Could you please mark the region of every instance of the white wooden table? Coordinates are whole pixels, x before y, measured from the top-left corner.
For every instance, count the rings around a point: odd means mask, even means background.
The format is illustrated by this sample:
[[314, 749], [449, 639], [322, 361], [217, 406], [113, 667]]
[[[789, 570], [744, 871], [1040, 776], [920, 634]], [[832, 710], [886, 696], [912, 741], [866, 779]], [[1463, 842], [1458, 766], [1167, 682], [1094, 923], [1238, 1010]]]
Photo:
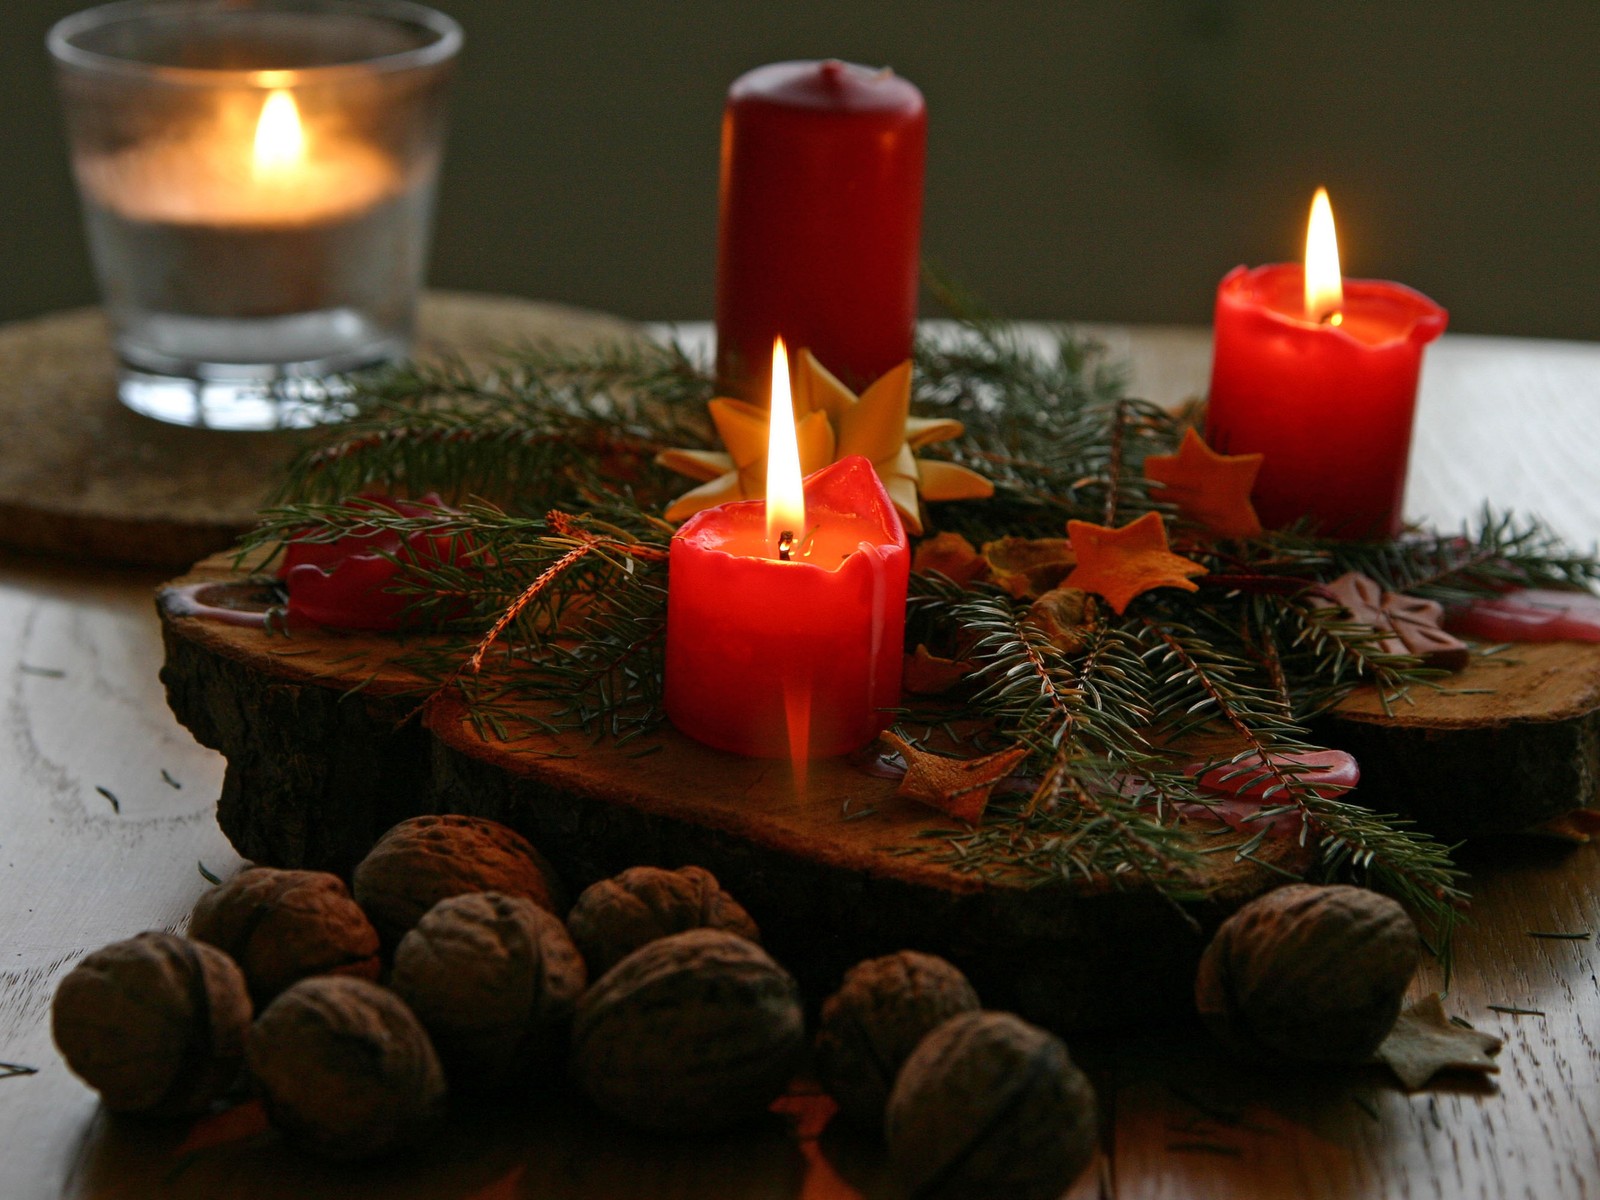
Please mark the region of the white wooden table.
[[[0, 1078], [0, 1198], [402, 1196], [460, 1198], [678, 1196], [844, 1197], [891, 1194], [871, 1151], [829, 1151], [759, 1135], [701, 1146], [642, 1142], [562, 1113], [530, 1132], [523, 1119], [476, 1112], [419, 1160], [360, 1172], [311, 1166], [275, 1147], [222, 1148], [191, 1163], [174, 1157], [183, 1133], [104, 1118], [93, 1094], [68, 1073], [49, 1040], [49, 1003], [57, 978], [88, 950], [147, 928], [178, 929], [204, 884], [197, 863], [225, 876], [240, 865], [213, 821], [223, 764], [172, 721], [156, 677], [162, 654], [148, 577], [0, 557], [0, 1061], [38, 1069]], [[1374, 1075], [1277, 1081], [1252, 1078], [1219, 1061], [1209, 1047], [1159, 1034], [1095, 1052], [1107, 1062], [1097, 1079], [1111, 1124], [1106, 1163], [1074, 1196], [1522, 1196], [1544, 1200], [1600, 1196], [1600, 847], [1561, 852], [1514, 849], [1499, 864], [1475, 867], [1479, 899], [1473, 926], [1463, 934], [1452, 1010], [1508, 1038], [1494, 1081], [1405, 1096]], [[1428, 353], [1407, 514], [1453, 528], [1491, 497], [1500, 505], [1538, 513], [1571, 541], [1589, 547], [1600, 534], [1600, 346], [1448, 335]], [[1096, 328], [1113, 350], [1132, 356], [1136, 394], [1175, 403], [1204, 390], [1210, 343], [1202, 330]], [[1241, 1121], [1195, 1111], [1182, 1096], [1234, 1096], [1247, 1112]], [[1525, 936], [1529, 929], [1591, 930], [1589, 941], [1539, 942]], [[1493, 1003], [1543, 1010], [1541, 1018], [1494, 1014]], [[1174, 1141], [1211, 1143], [1210, 1151], [1173, 1150]]]

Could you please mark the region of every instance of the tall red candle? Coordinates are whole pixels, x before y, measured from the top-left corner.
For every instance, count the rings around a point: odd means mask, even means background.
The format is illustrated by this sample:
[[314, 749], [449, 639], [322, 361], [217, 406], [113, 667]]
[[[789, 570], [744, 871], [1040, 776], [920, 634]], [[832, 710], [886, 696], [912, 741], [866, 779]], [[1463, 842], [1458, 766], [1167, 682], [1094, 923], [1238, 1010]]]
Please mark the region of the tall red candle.
[[916, 312], [927, 112], [919, 89], [891, 72], [830, 60], [775, 63], [754, 69], [735, 81], [728, 94], [722, 130], [719, 243], [716, 308], [718, 379], [725, 391], [754, 403], [767, 403], [772, 340], [780, 334], [795, 348], [808, 348], [849, 386], [864, 386], [910, 356]]
[[1207, 439], [1216, 450], [1232, 454], [1260, 452], [1264, 456], [1251, 498], [1264, 525], [1277, 528], [1303, 517], [1320, 533], [1345, 537], [1391, 536], [1400, 530], [1422, 349], [1446, 329], [1447, 311], [1416, 291], [1392, 282], [1333, 279], [1343, 298], [1326, 302], [1326, 311], [1308, 312], [1305, 267], [1292, 263], [1235, 269], [1222, 280], [1216, 300], [1214, 357], [1207, 417]]
[[671, 542], [665, 683], [665, 711], [679, 731], [715, 747], [753, 757], [823, 757], [857, 750], [893, 721], [887, 710], [899, 704], [910, 551], [900, 520], [869, 461], [852, 455], [815, 473], [804, 482], [806, 518], [790, 561], [772, 556], [765, 501], [741, 501], [705, 510], [688, 519]]

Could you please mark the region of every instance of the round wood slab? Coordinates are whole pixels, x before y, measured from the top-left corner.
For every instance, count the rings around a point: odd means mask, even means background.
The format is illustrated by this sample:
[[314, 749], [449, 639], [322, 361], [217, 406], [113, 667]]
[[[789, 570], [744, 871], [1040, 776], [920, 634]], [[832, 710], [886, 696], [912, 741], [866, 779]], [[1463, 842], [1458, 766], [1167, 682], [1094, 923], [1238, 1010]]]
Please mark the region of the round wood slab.
[[1371, 689], [1352, 695], [1318, 731], [1324, 742], [1352, 753], [1361, 765], [1362, 779], [1355, 798], [1378, 811], [1404, 813], [1444, 842], [1505, 836], [1552, 820], [1580, 807], [1600, 807], [1600, 643], [1555, 642], [1514, 644], [1431, 687], [1416, 686], [1386, 706]]
[[[80, 309], [0, 327], [0, 424], [5, 430], [5, 452], [0, 455], [0, 546], [96, 561], [178, 570], [231, 544], [253, 521], [285, 464], [306, 435], [292, 431], [238, 432], [185, 428], [145, 418], [123, 407], [116, 397], [116, 369], [105, 321], [99, 309]], [[449, 352], [476, 359], [520, 342], [536, 341], [578, 346], [639, 336], [632, 325], [604, 314], [511, 298], [457, 293], [428, 293], [419, 308], [420, 358]]]
[[[798, 793], [789, 765], [722, 754], [664, 729], [621, 745], [576, 734], [515, 733], [506, 739], [477, 727], [449, 697], [428, 706], [419, 720], [400, 721], [417, 703], [397, 693], [413, 681], [392, 660], [399, 647], [391, 638], [309, 630], [287, 637], [189, 614], [186, 588], [207, 581], [206, 603], [248, 608], [265, 599], [218, 558], [159, 594], [167, 653], [162, 675], [172, 708], [200, 742], [224, 752], [229, 764], [218, 808], [218, 823], [244, 857], [271, 865], [347, 870], [390, 824], [420, 812], [460, 812], [497, 819], [530, 837], [575, 890], [635, 864], [709, 868], [757, 919], [767, 945], [815, 1001], [836, 987], [843, 970], [865, 958], [909, 947], [942, 954], [967, 972], [987, 1002], [1065, 1031], [1187, 1009], [1205, 932], [1243, 902], [1283, 882], [1282, 868], [1302, 853], [1291, 840], [1267, 842], [1256, 861], [1208, 854], [1181, 909], [1140, 878], [1063, 880], [1038, 887], [1011, 874], [985, 878], [906, 852], [924, 831], [951, 827], [951, 819], [895, 795], [896, 784], [838, 758], [812, 762], [805, 791]], [[1190, 828], [1201, 845], [1217, 845], [1210, 822]]]

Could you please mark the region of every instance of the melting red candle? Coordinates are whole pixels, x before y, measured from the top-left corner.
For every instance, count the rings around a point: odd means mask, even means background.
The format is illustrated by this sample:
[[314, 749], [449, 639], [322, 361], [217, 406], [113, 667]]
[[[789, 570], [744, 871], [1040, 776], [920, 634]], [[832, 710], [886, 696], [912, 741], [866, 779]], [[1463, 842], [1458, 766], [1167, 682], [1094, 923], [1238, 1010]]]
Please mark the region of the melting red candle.
[[1341, 279], [1332, 219], [1325, 192], [1319, 192], [1309, 233], [1306, 264], [1276, 264], [1253, 269], [1237, 268], [1222, 280], [1216, 301], [1214, 358], [1207, 418], [1207, 441], [1220, 452], [1265, 455], [1251, 498], [1263, 523], [1274, 528], [1305, 517], [1318, 532], [1345, 537], [1391, 536], [1399, 531], [1423, 347], [1445, 330], [1448, 313], [1426, 297], [1395, 282]]
[[760, 404], [769, 397], [769, 348], [780, 333], [794, 347], [806, 347], [852, 388], [870, 383], [910, 356], [916, 312], [926, 131], [926, 109], [918, 88], [890, 71], [831, 61], [771, 63], [742, 75], [729, 90], [723, 125], [716, 313], [718, 378], [726, 393]]
[[766, 501], [741, 501], [702, 511], [689, 519], [674, 537], [670, 549], [665, 691], [665, 710], [678, 730], [711, 746], [754, 757], [806, 759], [847, 753], [863, 746], [892, 721], [888, 710], [899, 704], [909, 549], [900, 519], [869, 461], [849, 456], [800, 481], [786, 364], [774, 354], [773, 430]]

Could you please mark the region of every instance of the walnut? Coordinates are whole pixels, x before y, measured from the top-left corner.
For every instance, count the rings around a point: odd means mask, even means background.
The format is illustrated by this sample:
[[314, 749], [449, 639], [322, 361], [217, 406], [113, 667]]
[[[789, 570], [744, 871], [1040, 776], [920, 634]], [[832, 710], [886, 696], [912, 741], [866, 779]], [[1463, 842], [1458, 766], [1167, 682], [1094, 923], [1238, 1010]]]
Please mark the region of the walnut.
[[722, 889], [711, 873], [695, 865], [674, 870], [645, 866], [628, 869], [614, 878], [595, 883], [581, 893], [568, 916], [568, 928], [596, 978], [639, 947], [660, 937], [696, 928], [717, 928], [760, 943], [759, 929], [745, 910]]
[[557, 876], [546, 860], [520, 835], [504, 825], [482, 818], [450, 814], [421, 816], [402, 821], [387, 831], [353, 872], [354, 897], [374, 924], [385, 947], [391, 949], [438, 901], [459, 894], [488, 891], [525, 896], [560, 917], [567, 905]]
[[318, 976], [293, 984], [266, 1008], [249, 1032], [247, 1059], [262, 1092], [269, 1120], [293, 1143], [319, 1156], [337, 1160], [363, 1160], [392, 1150], [423, 1130], [442, 1114], [446, 1085], [437, 1057], [420, 1023], [397, 995], [358, 977]]
[[53, 1038], [70, 1068], [101, 1095], [107, 1109], [170, 1116], [198, 1114], [224, 1094], [239, 1075], [252, 1011], [245, 980], [237, 965], [215, 948], [162, 932], [148, 932], [91, 953], [61, 980], [53, 1000], [52, 1019]]
[[561, 921], [525, 897], [475, 892], [442, 900], [402, 939], [396, 954], [391, 985], [427, 1028], [455, 1089], [488, 1091], [538, 1081], [559, 1071], [574, 1007], [588, 980], [584, 962]]
[[1373, 891], [1347, 886], [1292, 885], [1280, 888], [1247, 904], [1221, 925], [1202, 957], [1196, 983], [1196, 1004], [1207, 1026], [1230, 1047], [1251, 1057], [1354, 1063], [1366, 1061], [1393, 1026], [1421, 952], [1416, 927], [1398, 903]]
[[760, 1115], [788, 1083], [804, 1044], [803, 1017], [795, 981], [757, 945], [722, 930], [696, 929], [652, 941], [628, 956], [597, 981], [579, 1002], [573, 1029], [573, 1073], [582, 1090], [600, 1107], [636, 1127], [695, 1132], [719, 1130]]
[[301, 977], [324, 974], [352, 975], [375, 980], [380, 971], [378, 935], [339, 877], [323, 872], [252, 867], [205, 893], [195, 905], [188, 934], [229, 954], [241, 966], [256, 1004], [263, 1004]]
[[962, 972], [941, 958], [909, 950], [860, 963], [845, 974], [841, 988], [823, 1003], [813, 1062], [820, 1080], [839, 1105], [842, 1116], [859, 1128], [881, 1133], [886, 1102], [900, 1068], [926, 1034], [955, 1014], [979, 1009], [979, 998]]
[[971, 1012], [953, 1017], [924, 1038], [902, 1068], [888, 1103], [885, 1127], [891, 1167], [907, 1192], [921, 1200], [965, 1200], [972, 1197], [1004, 1197], [1008, 1200], [1056, 1200], [1091, 1162], [1097, 1146], [1097, 1111], [1093, 1089], [1058, 1038], [1007, 1013]]

